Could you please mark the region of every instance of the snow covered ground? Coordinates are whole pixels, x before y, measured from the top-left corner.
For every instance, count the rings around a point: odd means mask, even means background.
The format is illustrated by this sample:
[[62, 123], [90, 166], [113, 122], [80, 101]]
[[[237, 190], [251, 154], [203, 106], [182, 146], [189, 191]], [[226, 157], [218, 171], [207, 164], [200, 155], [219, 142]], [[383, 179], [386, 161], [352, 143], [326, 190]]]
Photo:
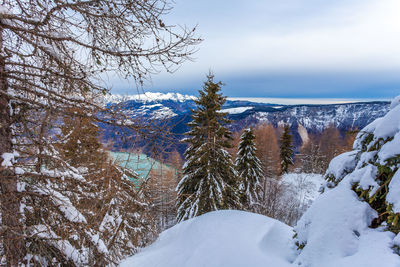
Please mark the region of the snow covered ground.
[[294, 254], [291, 246], [293, 233], [292, 228], [276, 220], [261, 215], [240, 211], [214, 211], [183, 222], [163, 232], [155, 243], [136, 255], [121, 263], [120, 267], [246, 267], [284, 267], [291, 266], [290, 262], [294, 260]]

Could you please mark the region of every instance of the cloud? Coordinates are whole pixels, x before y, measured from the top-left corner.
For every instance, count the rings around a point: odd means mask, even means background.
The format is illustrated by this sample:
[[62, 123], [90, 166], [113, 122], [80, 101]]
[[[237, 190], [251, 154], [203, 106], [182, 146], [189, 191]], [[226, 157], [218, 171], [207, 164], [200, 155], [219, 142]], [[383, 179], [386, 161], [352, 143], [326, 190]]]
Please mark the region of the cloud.
[[[400, 70], [400, 17], [397, 12], [400, 8], [400, 1], [394, 0], [377, 0], [375, 1], [366, 1], [362, 4], [331, 8], [331, 14], [323, 8], [324, 12], [319, 13], [314, 10], [311, 17], [292, 17], [284, 13], [281, 19], [286, 21], [285, 25], [267, 24], [255, 28], [251, 28], [252, 20], [246, 17], [236, 17], [232, 23], [233, 27], [222, 29], [217, 27], [217, 33], [212, 29], [207, 29], [212, 32], [206, 34], [205, 40], [197, 57], [197, 63], [185, 65], [184, 70], [212, 67], [216, 71], [224, 73], [246, 69], [251, 70], [282, 70], [287, 69], [292, 71], [298, 69], [303, 70], [308, 69], [312, 71], [316, 69], [336, 70]], [[258, 14], [253, 14], [260, 16], [255, 19], [259, 24], [263, 17]], [[207, 40], [207, 34], [211, 37]], [[268, 16], [264, 20], [268, 21]]]
[[[153, 85], [147, 88], [175, 88], [190, 87], [197, 82], [199, 86], [210, 68], [219, 76], [228, 78], [230, 85], [234, 79], [237, 84], [247, 80], [251, 73], [267, 77], [279, 75], [293, 78], [293, 73], [302, 74], [304, 78], [334, 76], [339, 73], [336, 77], [343, 79], [342, 85], [350, 80], [345, 77], [353, 75], [351, 85], [377, 88], [378, 80], [385, 81], [383, 77], [400, 71], [400, 17], [397, 13], [400, 9], [400, 0], [338, 0], [334, 1], [318, 0], [284, 0], [276, 1], [242, 0], [220, 1], [205, 0], [201, 1], [189, 0], [176, 0], [176, 7], [169, 18], [173, 22], [180, 22], [190, 25], [199, 24], [199, 32], [205, 40], [201, 45], [195, 62], [188, 62], [174, 75], [162, 74], [154, 77]], [[367, 75], [376, 76], [374, 82], [368, 83], [354, 82]], [[257, 88], [268, 86], [268, 78], [258, 80]], [[283, 90], [288, 82], [280, 84], [276, 78], [276, 86]]]

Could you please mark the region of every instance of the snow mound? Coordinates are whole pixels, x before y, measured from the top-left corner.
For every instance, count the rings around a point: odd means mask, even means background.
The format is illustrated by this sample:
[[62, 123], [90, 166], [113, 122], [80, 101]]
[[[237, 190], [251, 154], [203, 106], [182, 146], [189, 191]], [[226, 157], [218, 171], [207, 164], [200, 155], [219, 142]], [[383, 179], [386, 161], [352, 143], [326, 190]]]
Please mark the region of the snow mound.
[[261, 215], [240, 211], [227, 210], [211, 212], [183, 222], [163, 232], [155, 243], [136, 255], [121, 263], [120, 267], [238, 267], [249, 266], [254, 267], [281, 267], [290, 266], [294, 255], [290, 246], [293, 234], [292, 228], [276, 220]]
[[362, 266], [378, 266], [382, 264], [382, 259], [385, 259], [383, 266], [387, 267], [391, 266], [396, 267], [400, 266], [400, 258], [394, 254], [391, 248], [392, 240], [395, 235], [390, 232], [379, 231], [369, 228], [372, 219], [377, 216], [376, 212], [365, 202], [360, 202], [355, 192], [351, 191], [352, 180], [347, 177], [336, 187], [332, 190], [326, 192], [320, 196], [303, 216], [295, 228], [297, 235], [296, 239], [299, 245], [305, 245], [295, 262], [298, 266], [323, 267], [347, 266], [351, 267]]

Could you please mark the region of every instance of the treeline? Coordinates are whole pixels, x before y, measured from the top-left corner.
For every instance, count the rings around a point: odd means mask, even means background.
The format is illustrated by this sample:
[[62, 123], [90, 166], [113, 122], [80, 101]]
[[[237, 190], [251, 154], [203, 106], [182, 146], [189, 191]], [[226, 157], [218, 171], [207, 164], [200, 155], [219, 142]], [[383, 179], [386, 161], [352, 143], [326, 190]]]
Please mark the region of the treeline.
[[[324, 174], [328, 167], [330, 161], [336, 156], [344, 152], [352, 150], [352, 146], [358, 132], [358, 129], [350, 129], [346, 131], [344, 135], [334, 125], [330, 125], [320, 133], [312, 133], [308, 134], [307, 138], [292, 156], [294, 163], [289, 169], [290, 172]], [[280, 144], [279, 140], [285, 128], [281, 126], [276, 128], [270, 124], [259, 124], [254, 127], [255, 140], [257, 147], [257, 155], [263, 164], [264, 172], [268, 177], [279, 176], [282, 172], [280, 163], [281, 159], [279, 148]], [[240, 138], [241, 132], [234, 133], [233, 148], [229, 150], [233, 157], [236, 153]]]

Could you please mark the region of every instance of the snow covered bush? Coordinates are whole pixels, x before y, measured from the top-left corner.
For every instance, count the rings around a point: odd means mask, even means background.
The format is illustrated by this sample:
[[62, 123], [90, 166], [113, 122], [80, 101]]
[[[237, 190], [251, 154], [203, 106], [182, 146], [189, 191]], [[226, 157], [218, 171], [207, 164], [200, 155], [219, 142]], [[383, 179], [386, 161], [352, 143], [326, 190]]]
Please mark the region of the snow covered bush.
[[300, 220], [295, 228], [295, 241], [300, 253], [294, 264], [301, 266], [399, 266], [400, 224], [399, 220], [400, 212], [400, 113], [399, 96], [392, 103], [390, 111], [383, 117], [376, 120], [364, 128], [358, 135], [353, 147], [353, 151], [342, 154], [332, 160], [326, 173], [326, 182], [323, 188], [324, 193], [318, 198]]
[[263, 203], [262, 201], [262, 207], [261, 214], [271, 217], [291, 226], [295, 225], [303, 214], [319, 194], [319, 189], [323, 180], [322, 175], [317, 174], [295, 173], [287, 173], [280, 179], [269, 178], [265, 180], [266, 185], [265, 188], [265, 198]]

